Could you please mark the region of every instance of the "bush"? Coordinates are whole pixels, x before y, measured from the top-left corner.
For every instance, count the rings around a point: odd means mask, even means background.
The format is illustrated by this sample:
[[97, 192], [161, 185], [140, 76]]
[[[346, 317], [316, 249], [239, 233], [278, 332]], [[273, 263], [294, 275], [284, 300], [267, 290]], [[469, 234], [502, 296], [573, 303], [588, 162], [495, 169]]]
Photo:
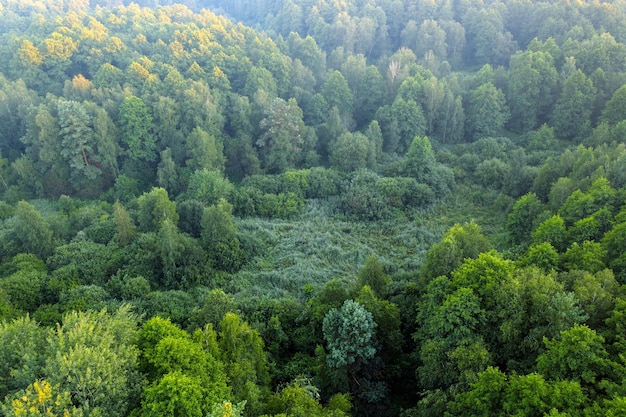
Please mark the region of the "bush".
[[346, 214], [360, 220], [372, 221], [390, 218], [392, 213], [391, 209], [391, 205], [388, 198], [378, 190], [378, 188], [371, 185], [377, 183], [379, 179], [377, 174], [368, 170], [360, 170], [355, 173], [349, 185], [340, 202], [341, 207]]
[[308, 180], [309, 185], [308, 192], [306, 196], [308, 198], [326, 198], [330, 196], [336, 195], [339, 193], [344, 181], [343, 175], [334, 170], [321, 167], [310, 168]]
[[380, 178], [376, 183], [377, 190], [387, 198], [390, 204], [394, 207], [402, 209], [408, 207], [423, 207], [433, 202], [434, 198], [434, 194], [428, 185], [419, 183], [412, 178], [394, 177], [396, 178]]

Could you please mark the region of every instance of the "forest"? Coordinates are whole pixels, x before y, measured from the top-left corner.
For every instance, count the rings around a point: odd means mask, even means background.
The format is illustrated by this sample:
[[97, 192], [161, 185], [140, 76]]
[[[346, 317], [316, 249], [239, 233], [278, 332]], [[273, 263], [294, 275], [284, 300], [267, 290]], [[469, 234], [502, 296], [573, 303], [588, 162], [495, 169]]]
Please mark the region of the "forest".
[[188, 0], [183, 4], [165, 0], [0, 0], [0, 417], [479, 417], [625, 417], [626, 413], [626, 0]]

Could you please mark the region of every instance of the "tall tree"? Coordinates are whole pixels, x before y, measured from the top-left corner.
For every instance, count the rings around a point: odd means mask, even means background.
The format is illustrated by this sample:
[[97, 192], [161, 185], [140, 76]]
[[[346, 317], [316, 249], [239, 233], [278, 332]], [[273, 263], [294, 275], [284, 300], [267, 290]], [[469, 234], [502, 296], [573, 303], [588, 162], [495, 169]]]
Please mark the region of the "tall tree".
[[133, 345], [137, 318], [126, 306], [111, 314], [105, 311], [81, 313], [76, 312], [68, 313], [63, 317], [63, 323], [57, 329], [54, 336], [49, 339], [50, 353], [46, 362], [45, 371], [49, 381], [72, 393], [75, 404], [87, 414], [98, 412], [114, 416], [127, 415], [129, 406], [137, 401], [139, 377], [137, 370], [138, 349]]
[[555, 129], [556, 136], [563, 139], [573, 139], [577, 137], [581, 138], [586, 134], [590, 133], [591, 117], [596, 99], [596, 93], [597, 91], [592, 82], [581, 70], [577, 70], [564, 81], [562, 91], [555, 105], [554, 111], [552, 115], [552, 123]]
[[508, 98], [511, 111], [511, 127], [518, 132], [531, 130], [546, 121], [545, 117], [549, 115], [554, 99], [554, 91], [557, 85], [558, 75], [554, 66], [553, 57], [546, 52], [523, 51], [517, 53], [511, 57], [510, 66], [509, 89]]
[[187, 155], [187, 159], [185, 165], [193, 171], [202, 169], [215, 170], [222, 172], [224, 168], [225, 159], [223, 153], [223, 145], [220, 141], [199, 127], [196, 127], [187, 137], [186, 141]]
[[221, 270], [233, 272], [241, 266], [243, 255], [237, 235], [237, 231], [232, 212], [232, 206], [225, 199], [220, 199], [217, 204], [206, 208], [201, 223], [201, 237], [204, 248], [208, 251], [210, 257], [213, 261], [216, 268]]
[[615, 125], [617, 124], [626, 118], [626, 85], [624, 85], [615, 91], [615, 92], [611, 98], [606, 104], [601, 116], [600, 120], [611, 125]]
[[94, 153], [95, 155], [95, 140], [91, 118], [82, 104], [75, 101], [60, 101], [58, 103], [58, 111], [61, 140], [61, 154], [70, 167], [71, 171], [71, 180], [73, 187], [79, 191], [97, 193], [101, 188], [96, 180], [101, 175], [101, 171], [95, 164]]
[[265, 117], [261, 120], [260, 125], [264, 132], [256, 142], [257, 147], [265, 148], [262, 154], [265, 169], [271, 173], [279, 173], [289, 168], [294, 168], [304, 157], [306, 127], [302, 119], [302, 111], [294, 99], [284, 100], [276, 97], [265, 111]]
[[232, 389], [234, 400], [239, 401], [247, 401], [246, 406], [247, 412], [253, 415], [260, 412], [263, 400], [267, 393], [264, 388], [269, 381], [268, 364], [263, 341], [259, 335], [258, 331], [253, 329], [235, 313], [227, 312], [221, 322], [218, 342], [220, 354], [220, 358], [224, 364]]
[[24, 253], [30, 253], [34, 254], [40, 258], [44, 259], [51, 254], [53, 247], [53, 233], [51, 227], [42, 216], [40, 212], [31, 204], [24, 201], [17, 202], [15, 214], [12, 218], [7, 221], [7, 227], [4, 239], [4, 246], [11, 254]]
[[139, 211], [138, 217], [140, 230], [145, 232], [150, 231], [157, 232], [160, 228], [162, 223], [167, 219], [176, 224], [178, 220], [178, 215], [176, 211], [176, 203], [171, 201], [166, 190], [162, 188], [155, 187], [149, 192], [142, 194], [137, 200]]
[[139, 164], [144, 166], [156, 160], [156, 146], [153, 131], [153, 120], [149, 109], [141, 98], [132, 95], [125, 98], [120, 106], [119, 113], [119, 130], [121, 142], [124, 148], [125, 156], [134, 164]]
[[376, 326], [372, 316], [362, 305], [352, 300], [346, 300], [340, 309], [331, 309], [324, 318], [323, 326], [324, 337], [328, 345], [327, 363], [330, 367], [337, 368], [344, 367], [365, 361], [372, 358], [377, 351], [372, 342]]
[[506, 99], [503, 92], [497, 88], [491, 83], [485, 83], [470, 92], [467, 103], [466, 114], [466, 128], [470, 141], [482, 137], [495, 136], [502, 131], [504, 126], [508, 121], [510, 117], [509, 109], [506, 103]]

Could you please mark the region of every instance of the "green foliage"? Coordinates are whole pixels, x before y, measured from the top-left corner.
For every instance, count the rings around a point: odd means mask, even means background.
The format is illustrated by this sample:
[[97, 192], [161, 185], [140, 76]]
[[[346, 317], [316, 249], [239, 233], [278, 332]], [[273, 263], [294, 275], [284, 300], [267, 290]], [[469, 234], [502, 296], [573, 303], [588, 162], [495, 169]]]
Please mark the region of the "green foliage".
[[45, 380], [42, 380], [34, 382], [24, 390], [15, 394], [13, 399], [2, 407], [5, 416], [15, 417], [22, 416], [30, 416], [34, 417], [39, 416], [63, 415], [65, 417], [82, 417], [83, 413], [82, 409], [73, 407], [71, 404], [70, 392], [66, 391], [59, 392], [58, 386], [54, 388]]
[[508, 216], [506, 227], [509, 238], [514, 245], [528, 245], [530, 242], [531, 232], [537, 226], [539, 216], [543, 211], [543, 207], [536, 194], [530, 193], [521, 197], [517, 200]]
[[431, 246], [425, 255], [424, 261], [420, 270], [420, 274], [423, 280], [430, 280], [438, 276], [444, 275], [448, 275], [458, 267], [465, 259], [478, 257], [480, 253], [486, 252], [491, 249], [491, 245], [487, 238], [482, 234], [482, 230], [478, 224], [472, 222], [464, 225], [456, 224], [445, 233], [439, 242]]
[[186, 161], [185, 165], [193, 171], [206, 169], [210, 171], [214, 170], [222, 172], [224, 169], [225, 158], [223, 154], [223, 145], [214, 137], [197, 126], [187, 137], [186, 142], [188, 149], [187, 153], [190, 157]]
[[536, 266], [548, 272], [557, 268], [559, 264], [559, 254], [552, 244], [545, 241], [541, 243], [531, 245], [523, 260], [525, 265]]
[[132, 242], [136, 234], [136, 228], [130, 216], [122, 204], [118, 201], [113, 205], [114, 213], [114, 220], [116, 227], [115, 241], [122, 246], [126, 245]]
[[384, 272], [383, 267], [375, 253], [371, 254], [368, 258], [366, 262], [360, 270], [357, 276], [357, 288], [360, 288], [367, 285], [379, 297], [385, 295], [387, 285], [391, 282], [391, 278]]
[[509, 91], [512, 127], [518, 131], [532, 130], [542, 122], [541, 116], [549, 113], [553, 100], [553, 93], [557, 83], [558, 75], [553, 62], [553, 57], [547, 52], [526, 50], [528, 51], [519, 51], [510, 58]]
[[328, 365], [332, 368], [337, 368], [362, 362], [372, 358], [376, 352], [376, 348], [372, 344], [372, 339], [377, 326], [373, 319], [372, 314], [363, 308], [361, 304], [352, 300], [346, 300], [340, 309], [331, 309], [324, 318], [323, 325], [323, 332], [328, 346], [329, 352], [326, 358]]
[[42, 373], [45, 359], [46, 338], [50, 332], [39, 327], [33, 320], [27, 316], [10, 321], [0, 323], [0, 344], [4, 347], [0, 352], [0, 396], [5, 397], [19, 390], [24, 389]]
[[[30, 315], [49, 328], [19, 321], [0, 323], [0, 380], [5, 414], [62, 415], [237, 415], [446, 415], [618, 415], [623, 407], [622, 283], [626, 282], [624, 244], [626, 166], [624, 104], [626, 75], [625, 14], [619, 2], [465, 2], [208, 0], [181, 4], [123, 4], [118, 0], [54, 2], [38, 1], [0, 3], [0, 291], [0, 320]], [[333, 350], [326, 351], [324, 321], [352, 296], [361, 305], [370, 336], [353, 363], [332, 368]], [[192, 338], [178, 329], [148, 344], [107, 323], [94, 325], [96, 312], [70, 312], [116, 306], [125, 299], [146, 319], [159, 315], [196, 332]], [[544, 376], [534, 360], [553, 356], [548, 371], [580, 361], [578, 342], [569, 350], [555, 346], [582, 322], [606, 340], [592, 343], [608, 367]], [[323, 400], [339, 404], [322, 408], [308, 377], [319, 387]], [[245, 411], [227, 407], [230, 401], [247, 401]], [[503, 370], [480, 373], [493, 363]], [[350, 403], [336, 392], [351, 392]], [[227, 13], [237, 24], [211, 11]], [[132, 342], [115, 340], [124, 332]]]
[[340, 171], [351, 172], [360, 169], [369, 168], [373, 168], [376, 158], [375, 151], [371, 143], [366, 136], [360, 133], [354, 133], [345, 132], [330, 144], [329, 154], [329, 158], [332, 166]]
[[624, 120], [624, 109], [626, 105], [626, 90], [625, 86], [622, 86], [616, 90], [610, 100], [607, 101], [604, 109], [603, 109], [601, 117], [602, 121], [610, 125], [615, 125]]
[[301, 417], [309, 416], [318, 417], [339, 417], [348, 416], [351, 407], [349, 397], [339, 394], [333, 396], [326, 407], [322, 406], [319, 401], [319, 395], [314, 386], [305, 385], [306, 381], [300, 381], [296, 380], [291, 384], [282, 388], [280, 391], [272, 395], [268, 400], [268, 412], [267, 417], [271, 415], [276, 417], [280, 416]]
[[232, 214], [232, 206], [225, 199], [220, 199], [217, 204], [205, 209], [201, 223], [201, 239], [204, 247], [208, 252], [210, 257], [213, 261], [216, 268], [219, 269], [232, 272], [238, 269], [242, 262], [242, 254], [236, 228]]
[[564, 249], [567, 237], [566, 234], [566, 229], [564, 220], [558, 214], [551, 217], [540, 224], [537, 227], [532, 233], [533, 243], [537, 244], [546, 242], [551, 244], [555, 248], [560, 251]]
[[586, 398], [578, 384], [574, 382], [566, 381], [550, 382], [545, 380], [543, 376], [536, 373], [525, 375], [506, 375], [495, 368], [491, 367], [479, 374], [478, 380], [468, 392], [457, 395], [451, 404], [451, 408], [458, 416], [496, 416], [504, 412], [510, 415], [522, 415], [526, 416], [537, 415], [559, 415], [560, 410], [566, 415], [574, 413], [585, 404]]
[[570, 270], [585, 270], [593, 273], [604, 269], [605, 265], [604, 260], [607, 257], [601, 244], [593, 241], [585, 241], [581, 244], [575, 242], [569, 247], [561, 257], [561, 262], [563, 269]]
[[221, 199], [230, 200], [232, 194], [234, 190], [232, 183], [217, 170], [208, 170], [205, 168], [194, 171], [189, 180], [188, 190], [185, 194], [186, 199], [196, 200], [208, 206], [215, 204]]
[[563, 82], [561, 94], [555, 105], [554, 111], [552, 115], [552, 121], [555, 128], [555, 133], [559, 138], [568, 139], [573, 139], [577, 137], [581, 137], [589, 130], [590, 124], [590, 118], [593, 111], [593, 105], [595, 101], [595, 96], [597, 91], [592, 82], [581, 70], [577, 70]]
[[31, 253], [44, 260], [51, 252], [53, 248], [53, 236], [52, 231], [49, 225], [38, 210], [31, 204], [24, 201], [19, 201], [16, 206], [15, 215], [7, 220], [7, 224], [4, 232], [3, 245], [6, 251], [11, 254], [24, 253]]
[[366, 170], [361, 170], [354, 173], [347, 190], [341, 199], [341, 205], [345, 213], [361, 220], [378, 220], [387, 218], [391, 216], [391, 212], [389, 204], [385, 197], [375, 188], [370, 186], [379, 179], [378, 175], [373, 172]]
[[178, 215], [176, 211], [176, 203], [170, 201], [167, 191], [162, 188], [153, 188], [151, 191], [143, 194], [137, 199], [137, 204], [139, 209], [138, 216], [139, 227], [142, 232], [151, 231], [155, 232], [159, 230], [163, 222], [168, 219], [175, 224], [178, 222]]
[[201, 307], [193, 310], [191, 318], [191, 328], [202, 328], [207, 324], [211, 324], [219, 330], [219, 325], [226, 313], [238, 313], [237, 306], [234, 297], [226, 293], [220, 289], [213, 289], [205, 296]]
[[219, 325], [220, 329], [218, 341], [221, 361], [225, 364], [225, 371], [232, 389], [233, 398], [238, 401], [246, 401], [247, 413], [258, 413], [265, 393], [264, 388], [268, 382], [268, 365], [266, 355], [264, 351], [264, 344], [257, 331], [253, 329], [237, 315], [229, 312], [224, 317]]
[[406, 160], [404, 169], [404, 173], [408, 176], [415, 178], [418, 182], [427, 183], [431, 181], [429, 177], [433, 174], [434, 167], [436, 166], [436, 161], [432, 146], [428, 138], [426, 137], [415, 136], [406, 154]]
[[588, 327], [579, 325], [567, 330], [562, 331], [560, 339], [545, 340], [547, 351], [539, 356], [537, 360], [537, 370], [549, 380], [569, 380], [579, 383], [586, 394], [593, 398], [601, 394], [602, 390], [609, 389], [610, 385], [618, 382], [616, 373], [618, 365], [610, 360], [609, 356], [604, 346], [604, 338]]
[[302, 111], [293, 98], [286, 101], [280, 98], [275, 98], [265, 110], [265, 117], [261, 120], [260, 125], [264, 132], [255, 144], [259, 147], [265, 148], [262, 154], [265, 168], [269, 173], [279, 173], [294, 167], [304, 159], [306, 147], [310, 145], [305, 142], [306, 129], [302, 117]]
[[132, 161], [152, 162], [156, 159], [155, 144], [155, 140], [153, 134], [153, 120], [149, 109], [141, 98], [131, 95], [126, 97], [120, 106], [119, 113], [119, 125], [121, 136], [121, 141], [124, 147], [125, 152]]
[[474, 89], [469, 93], [467, 109], [468, 116], [466, 121], [467, 125], [466, 129], [471, 139], [498, 135], [510, 118], [510, 114], [504, 93], [491, 83], [485, 83]]
[[128, 408], [137, 398], [140, 378], [137, 372], [138, 350], [133, 344], [137, 317], [126, 307], [122, 307], [110, 315], [104, 310], [98, 313], [93, 312], [81, 313], [73, 312], [64, 314], [62, 325], [58, 326], [54, 335], [49, 341], [50, 352], [45, 363], [45, 374], [52, 385], [58, 385], [61, 391], [73, 392], [73, 402], [86, 413], [105, 412], [112, 416], [122, 416], [128, 412]]
[[92, 120], [81, 103], [74, 101], [58, 101], [59, 124], [61, 139], [61, 155], [71, 170], [71, 182], [73, 187], [84, 195], [96, 196], [101, 188], [93, 185], [98, 184], [97, 180], [102, 171], [94, 165], [95, 143], [94, 133], [91, 127]]
[[142, 407], [141, 416], [146, 417], [169, 416], [194, 417], [201, 417], [204, 415], [203, 396], [202, 397], [203, 389], [201, 379], [197, 376], [189, 376], [179, 371], [176, 371], [165, 375], [157, 382], [146, 388], [142, 402]]
[[118, 265], [117, 260], [111, 247], [87, 241], [76, 241], [65, 245], [61, 245], [56, 247], [53, 255], [48, 258], [48, 263], [51, 268], [57, 270], [65, 266], [71, 265], [75, 267], [82, 284], [89, 285], [98, 285], [103, 286]]

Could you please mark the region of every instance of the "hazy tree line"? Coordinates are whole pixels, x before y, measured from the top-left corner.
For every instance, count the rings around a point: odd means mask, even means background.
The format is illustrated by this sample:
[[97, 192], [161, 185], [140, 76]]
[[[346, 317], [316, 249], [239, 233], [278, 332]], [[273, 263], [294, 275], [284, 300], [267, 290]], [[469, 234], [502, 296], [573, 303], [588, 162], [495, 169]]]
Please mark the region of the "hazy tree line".
[[626, 412], [625, 314], [626, 242], [626, 2], [504, 2], [300, 1], [192, 1], [184, 5], [161, 1], [0, 1], [0, 415], [5, 416], [442, 416], [618, 416]]

